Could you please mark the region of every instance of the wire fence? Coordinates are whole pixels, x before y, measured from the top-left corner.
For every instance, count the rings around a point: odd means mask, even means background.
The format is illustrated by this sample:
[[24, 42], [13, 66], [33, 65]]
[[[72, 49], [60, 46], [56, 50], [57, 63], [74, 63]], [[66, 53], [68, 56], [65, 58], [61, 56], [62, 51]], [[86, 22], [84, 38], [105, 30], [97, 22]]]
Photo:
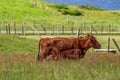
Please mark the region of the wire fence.
[[42, 23], [38, 24], [34, 23], [32, 24], [28, 24], [24, 22], [20, 24], [18, 24], [14, 22], [10, 24], [3, 24], [5, 23], [1, 24], [0, 31], [0, 33], [11, 34], [27, 34], [25, 35], [30, 34], [47, 34], [45, 35], [50, 34], [78, 34], [76, 35], [81, 34], [86, 34], [90, 33], [95, 34], [120, 34], [120, 27], [118, 26], [119, 27], [114, 27], [114, 26], [110, 24], [107, 26], [105, 26], [102, 24], [98, 26], [94, 25], [93, 24], [89, 25], [86, 23], [81, 23], [81, 25], [76, 25], [73, 23], [68, 25], [64, 24], [48, 24]]

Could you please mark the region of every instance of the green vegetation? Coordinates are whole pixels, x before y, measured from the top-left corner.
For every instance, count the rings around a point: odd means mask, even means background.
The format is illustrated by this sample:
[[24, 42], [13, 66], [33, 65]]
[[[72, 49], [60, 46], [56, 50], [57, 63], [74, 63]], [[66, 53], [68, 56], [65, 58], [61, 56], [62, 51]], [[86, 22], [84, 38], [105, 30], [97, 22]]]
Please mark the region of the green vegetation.
[[[15, 55], [17, 54], [11, 55], [1, 55], [0, 58], [0, 79], [3, 80], [22, 80], [20, 79], [25, 80], [60, 80], [82, 80], [102, 80], [119, 80], [120, 78], [119, 73], [120, 75], [120, 67], [119, 69], [120, 63], [119, 64], [120, 60], [118, 57], [119, 56], [112, 55], [108, 55], [107, 53], [103, 55], [104, 54], [95, 55], [89, 56], [91, 55], [86, 56], [84, 59], [78, 60], [66, 60], [52, 61], [48, 61], [40, 62], [36, 63], [35, 59], [29, 55]], [[112, 61], [111, 59], [112, 57]], [[95, 58], [96, 57], [98, 58]], [[117, 59], [119, 60], [116, 60]]]
[[[120, 70], [119, 65], [120, 67], [120, 55], [115, 54], [101, 53], [93, 53], [92, 51], [88, 51], [86, 55], [83, 59], [77, 60], [66, 60], [50, 61], [36, 62], [36, 58], [38, 49], [38, 44], [39, 36], [25, 36], [27, 37], [22, 36], [8, 35], [0, 34], [0, 79], [3, 80], [14, 80], [20, 80], [18, 79], [27, 80], [25, 79], [34, 80], [32, 79], [39, 80], [45, 80], [43, 79], [50, 80], [57, 79], [57, 80], [61, 79], [62, 80], [80, 80], [78, 79], [91, 80], [105, 80], [112, 79], [119, 80], [120, 78], [119, 74], [120, 74], [119, 70]], [[106, 48], [107, 46], [107, 37], [109, 36], [97, 36], [98, 41], [102, 44], [102, 48]], [[120, 37], [116, 36], [110, 36], [108, 37], [115, 38], [119, 45], [120, 42], [119, 41]], [[115, 48], [115, 47], [111, 40], [111, 48]], [[40, 36], [40, 37], [44, 37], [42, 36]]]
[[67, 5], [61, 4], [56, 4], [52, 6], [55, 7], [57, 10], [58, 8], [58, 11], [62, 13], [64, 15], [79, 16], [84, 15], [82, 14], [83, 13], [77, 10], [73, 10], [69, 9]]
[[[120, 55], [118, 54], [106, 54], [108, 53], [102, 54], [103, 53], [98, 54], [93, 52], [92, 48], [89, 50], [84, 58], [79, 60], [66, 60], [50, 61], [36, 62], [36, 58], [38, 50], [38, 42], [41, 36], [29, 36], [23, 37], [25, 36], [12, 35], [0, 34], [0, 80], [120, 80], [120, 66]], [[120, 11], [112, 11], [100, 10], [92, 6], [87, 5], [82, 7], [76, 6], [52, 4], [53, 3], [47, 3], [40, 0], [0, 0], [0, 18], [1, 22], [0, 25], [1, 25], [0, 29], [5, 30], [5, 27], [1, 26], [4, 24], [4, 26], [8, 24], [8, 23], [11, 24], [11, 29], [13, 29], [13, 23], [16, 22], [18, 32], [20, 29], [21, 31], [21, 25], [24, 21], [27, 29], [31, 29], [31, 25], [36, 24], [36, 28], [41, 31], [40, 27], [40, 23], [46, 24], [45, 25], [47, 29], [48, 30], [52, 30], [51, 26], [53, 25], [57, 28], [61, 29], [61, 23], [66, 25], [65, 26], [65, 30], [70, 30], [71, 24], [74, 23], [76, 30], [82, 23], [86, 22], [86, 28], [88, 31], [91, 24], [95, 25], [95, 29], [100, 29], [99, 25], [104, 24], [104, 27], [108, 26], [109, 24], [113, 23], [114, 26], [113, 31], [117, 31], [117, 26], [119, 26], [120, 18]], [[107, 41], [108, 37], [115, 38], [115, 39], [119, 45], [120, 43], [120, 37], [116, 35], [107, 36], [97, 36], [98, 41], [102, 44], [102, 48], [107, 48]], [[116, 49], [116, 48], [113, 42], [111, 40], [111, 48]], [[68, 20], [68, 16], [62, 14], [64, 14], [70, 15]], [[77, 14], [78, 19], [77, 21], [76, 16]], [[108, 30], [107, 28], [103, 30]], [[78, 16], [79, 15], [83, 15], [82, 16]]]
[[6, 22], [7, 23], [12, 22], [16, 21], [15, 22], [19, 23], [27, 20], [27, 22], [29, 22], [33, 19], [36, 18], [40, 18], [42, 16], [48, 16], [53, 15], [51, 13], [43, 9], [39, 8], [35, 1], [31, 2], [29, 1], [31, 0], [9, 0], [11, 1], [7, 0], [1, 0], [0, 3], [0, 18]]
[[77, 10], [66, 10], [62, 12], [62, 14], [67, 15], [75, 16], [79, 16], [84, 15], [82, 13]]
[[9, 54], [13, 53], [28, 54], [28, 53], [31, 54], [36, 54], [37, 52], [38, 47], [37, 46], [38, 44], [37, 43], [38, 41], [37, 40], [33, 40], [24, 38], [21, 38], [17, 36], [13, 35], [4, 35], [0, 34], [0, 53], [11, 53]]
[[[81, 8], [78, 7], [80, 6], [76, 6], [66, 5], [56, 4], [44, 2], [40, 0], [25, 0], [27, 1], [21, 0], [10, 0], [12, 1], [6, 0], [1, 0], [0, 3], [0, 20], [1, 20], [0, 24], [6, 23], [5, 24], [16, 22], [18, 24], [22, 24], [20, 23], [26, 22], [26, 24], [30, 24], [30, 25], [34, 23], [35, 22], [36, 24], [45, 23], [50, 29], [51, 25], [53, 25], [58, 26], [63, 23], [69, 26], [68, 24], [75, 23], [75, 25], [79, 25], [80, 27], [81, 23], [87, 22], [88, 26], [91, 24], [97, 25], [101, 25], [101, 23], [104, 23], [105, 27], [106, 26], [112, 23], [116, 26], [119, 26], [120, 19], [119, 17], [120, 11], [114, 11], [102, 10], [102, 11], [92, 7], [88, 5], [86, 5]], [[76, 22], [76, 15], [81, 15], [83, 16], [78, 16], [79, 18], [78, 22], [77, 20]], [[71, 15], [68, 21], [67, 16], [68, 15], [63, 15], [63, 14], [67, 14]], [[84, 9], [84, 7], [87, 8], [89, 9]], [[88, 10], [91, 9], [93, 10]]]
[[94, 6], [88, 5], [90, 4], [85, 4], [87, 5], [81, 5], [77, 7], [88, 10], [101, 10], [102, 12], [103, 9], [98, 8]]

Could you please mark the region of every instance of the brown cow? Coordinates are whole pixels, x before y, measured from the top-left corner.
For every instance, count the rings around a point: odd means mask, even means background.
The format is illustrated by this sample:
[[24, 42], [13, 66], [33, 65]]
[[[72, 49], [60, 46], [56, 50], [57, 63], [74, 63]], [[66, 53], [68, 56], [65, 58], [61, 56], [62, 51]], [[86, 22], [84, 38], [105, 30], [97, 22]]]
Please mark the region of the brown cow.
[[[86, 54], [84, 53], [91, 47], [96, 48], [100, 48], [101, 46], [95, 38], [96, 37], [94, 37], [91, 35], [86, 35], [88, 36], [77, 38], [44, 38], [44, 41], [40, 41], [41, 48], [43, 45], [44, 44], [46, 45], [43, 47], [47, 47], [43, 49], [43, 48], [40, 50], [42, 51], [38, 53], [38, 60], [46, 58], [46, 56], [50, 54], [51, 53], [52, 53], [57, 56], [61, 53], [59, 52], [65, 51], [63, 50], [76, 49], [81, 49], [82, 53], [82, 54]], [[48, 42], [45, 42], [46, 41]]]
[[40, 60], [41, 59], [42, 60], [46, 58], [46, 56], [50, 55], [52, 53], [59, 54], [61, 51], [74, 48], [79, 48], [78, 39], [76, 38], [42, 38], [39, 42], [39, 48], [38, 55], [37, 59]]

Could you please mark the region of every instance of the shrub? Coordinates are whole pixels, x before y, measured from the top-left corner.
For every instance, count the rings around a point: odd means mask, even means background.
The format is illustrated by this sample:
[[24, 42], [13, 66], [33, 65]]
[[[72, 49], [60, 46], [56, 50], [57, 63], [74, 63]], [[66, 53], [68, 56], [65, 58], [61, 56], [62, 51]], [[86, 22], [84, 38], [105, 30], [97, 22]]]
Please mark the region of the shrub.
[[83, 15], [82, 12], [81, 12], [77, 10], [66, 10], [62, 12], [62, 14], [67, 15], [78, 16]]
[[79, 16], [84, 14], [81, 13], [83, 12], [81, 12], [77, 10], [73, 10], [69, 9], [67, 5], [61, 4], [54, 4], [56, 5], [51, 6], [55, 8], [64, 15]]
[[96, 6], [92, 6], [88, 4], [84, 5], [81, 5], [77, 7], [88, 10], [103, 10], [103, 9], [95, 7]]

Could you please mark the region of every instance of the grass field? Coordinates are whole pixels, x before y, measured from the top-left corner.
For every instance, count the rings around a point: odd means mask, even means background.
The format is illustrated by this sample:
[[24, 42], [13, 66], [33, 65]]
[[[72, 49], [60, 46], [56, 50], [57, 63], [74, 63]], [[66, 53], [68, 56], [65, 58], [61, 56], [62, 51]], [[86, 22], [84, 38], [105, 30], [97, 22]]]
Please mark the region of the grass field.
[[[97, 53], [96, 54], [93, 50], [95, 49], [92, 48], [88, 51], [83, 59], [77, 60], [66, 60], [48, 61], [38, 62], [36, 61], [36, 57], [38, 53], [38, 42], [41, 37], [56, 37], [53, 35], [41, 35], [37, 36], [33, 35], [27, 35], [26, 37], [21, 35], [14, 35], [0, 34], [0, 80], [120, 80], [120, 54]], [[85, 30], [89, 30], [89, 27], [91, 24], [94, 25], [96, 30], [100, 30], [100, 25], [103, 24], [106, 31], [108, 30], [109, 23], [113, 25], [112, 30], [113, 31], [117, 31], [117, 29], [120, 24], [119, 25], [120, 19], [120, 11], [118, 10], [114, 11], [102, 10], [88, 10], [81, 8], [77, 6], [65, 5], [68, 10], [68, 12], [70, 12], [74, 13], [76, 10], [81, 12], [84, 14], [81, 16], [72, 16], [64, 15], [57, 9], [50, 6], [54, 6], [56, 4], [44, 2], [40, 0], [0, 0], [0, 30], [5, 30], [5, 26], [9, 24], [11, 25], [11, 30], [15, 29], [14, 28], [14, 22], [16, 23], [18, 32], [21, 29], [22, 23], [25, 22], [26, 28], [26, 30], [32, 30], [31, 27], [35, 22], [37, 30], [41, 30], [40, 25], [42, 23], [44, 23], [47, 29], [48, 30], [52, 30], [51, 26], [54, 25], [56, 30], [57, 28], [61, 29], [61, 24], [65, 24], [65, 30], [70, 30], [71, 28], [72, 23], [74, 23], [75, 29], [81, 27], [81, 23], [86, 23], [87, 29]], [[94, 35], [100, 43], [102, 46], [102, 48], [107, 48], [108, 45], [107, 42], [109, 36], [111, 38], [111, 42], [110, 48], [115, 49], [116, 49], [116, 47], [112, 41], [112, 37], [113, 38], [117, 41], [118, 45], [120, 44], [120, 36], [118, 35]], [[59, 36], [66, 37], [74, 37], [74, 35], [61, 35]], [[79, 36], [83, 36], [85, 35], [81, 35]]]
[[[118, 54], [99, 53], [96, 53], [90, 50], [87, 53], [83, 59], [77, 60], [65, 60], [49, 61], [37, 62], [36, 59], [38, 47], [38, 41], [40, 38], [41, 37], [46, 37], [44, 36], [28, 36], [25, 38], [21, 36], [9, 35], [4, 35], [0, 34], [0, 80], [27, 80], [69, 80], [93, 80], [118, 80], [120, 79], [119, 75], [120, 75], [119, 69], [120, 70], [119, 65], [120, 67], [120, 55]], [[106, 48], [107, 43], [107, 37], [113, 37], [117, 40], [115, 41], [119, 41], [119, 36], [109, 36], [105, 35], [107, 36], [97, 36], [98, 41], [101, 43], [102, 47], [102, 48]], [[113, 49], [114, 48], [116, 47], [112, 45]], [[119, 44], [120, 42], [118, 42], [118, 43]]]
[[102, 54], [86, 55], [85, 58], [84, 58], [80, 60], [64, 60], [52, 61], [36, 62], [35, 59], [34, 55], [25, 55], [17, 54], [7, 55], [9, 54], [0, 55], [0, 79], [3, 80], [27, 80], [25, 79], [30, 80], [69, 80], [67, 79], [72, 80], [106, 80], [119, 80], [120, 78], [120, 71], [119, 73], [120, 67], [119, 69], [120, 63], [120, 57], [119, 55], [109, 54], [105, 53], [107, 54]]

